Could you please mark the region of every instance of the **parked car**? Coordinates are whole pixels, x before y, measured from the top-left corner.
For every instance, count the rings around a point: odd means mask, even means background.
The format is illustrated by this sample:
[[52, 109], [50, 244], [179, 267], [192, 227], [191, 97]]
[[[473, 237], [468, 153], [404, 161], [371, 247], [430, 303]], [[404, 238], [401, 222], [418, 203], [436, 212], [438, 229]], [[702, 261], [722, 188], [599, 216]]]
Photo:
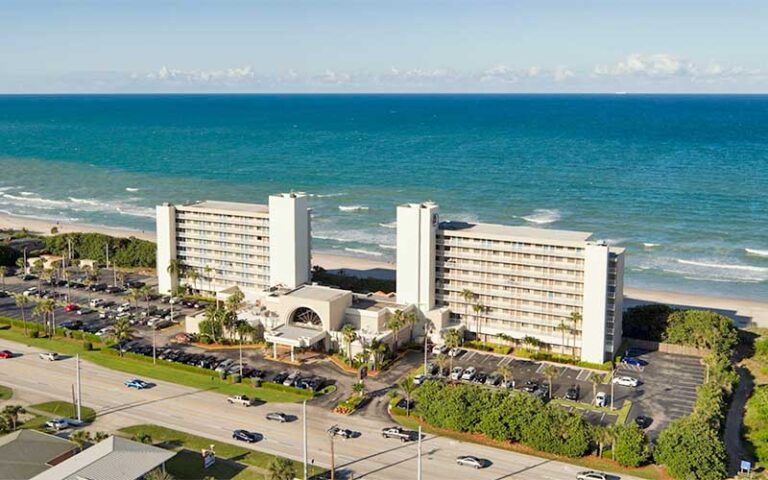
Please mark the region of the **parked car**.
[[457, 458], [457, 464], [460, 466], [468, 466], [477, 469], [483, 468], [484, 464], [479, 458], [472, 456], [461, 456]]
[[51, 361], [55, 361], [59, 359], [59, 357], [58, 353], [52, 352], [45, 352], [39, 354], [39, 357], [44, 360]]
[[26, 296], [33, 296], [37, 294], [38, 292], [38, 288], [36, 287], [31, 287], [25, 290], [24, 289], [23, 295]]
[[634, 420], [637, 425], [642, 429], [644, 429], [650, 426], [652, 422], [652, 418], [644, 415], [638, 415]]
[[129, 303], [127, 302], [122, 304], [117, 308], [117, 312], [120, 313], [127, 312], [131, 310], [132, 310], [133, 306]]
[[577, 401], [579, 400], [580, 392], [580, 386], [578, 385], [572, 385], [572, 386], [568, 388], [565, 394], [565, 399], [573, 401]]
[[273, 377], [272, 381], [273, 383], [282, 384], [288, 376], [288, 372], [280, 372]]
[[70, 321], [60, 322], [59, 327], [71, 330], [80, 330], [83, 326], [83, 322], [79, 320], [72, 320], [74, 321]]
[[510, 390], [515, 388], [516, 384], [515, 380], [513, 379], [509, 379], [501, 383], [501, 387], [503, 388], [510, 389]]
[[266, 414], [266, 419], [272, 421], [276, 421], [280, 423], [284, 423], [288, 421], [288, 418], [286, 414], [281, 412], [271, 412]]
[[118, 286], [112, 285], [113, 286], [109, 286], [104, 290], [106, 293], [115, 294], [123, 292], [122, 288]]
[[448, 356], [451, 357], [456, 357], [460, 355], [464, 351], [460, 348], [456, 347], [452, 348], [448, 351]]
[[79, 315], [86, 315], [94, 312], [94, 310], [90, 308], [86, 307], [84, 308], [80, 308], [75, 312]]
[[488, 375], [482, 372], [478, 372], [472, 380], [473, 383], [481, 384], [485, 384], [485, 383], [487, 379]]
[[239, 430], [234, 430], [232, 434], [232, 438], [239, 441], [243, 441], [247, 443], [253, 443], [258, 442], [259, 436], [253, 432], [241, 429], [237, 429]]
[[433, 363], [428, 363], [426, 367], [425, 374], [429, 375], [433, 375], [437, 373], [439, 366]]
[[495, 386], [499, 385], [502, 379], [502, 377], [499, 373], [493, 372], [495, 373], [490, 374], [485, 381], [485, 385]]
[[298, 372], [293, 372], [287, 376], [282, 383], [285, 386], [294, 386], [297, 381], [298, 381], [300, 373]]
[[125, 283], [125, 287], [128, 288], [140, 288], [145, 286], [145, 283], [141, 281], [134, 280], [132, 281], [126, 281]]
[[607, 394], [604, 392], [598, 392], [596, 395], [594, 400], [595, 406], [600, 407], [605, 407], [607, 406], [608, 398]]
[[624, 357], [622, 360], [622, 364], [630, 366], [636, 366], [638, 367], [647, 365], [647, 361], [634, 357]]
[[546, 401], [549, 397], [549, 392], [550, 388], [549, 384], [540, 384], [533, 393], [533, 395], [541, 399]]
[[111, 327], [106, 327], [102, 328], [94, 334], [100, 337], [110, 335], [114, 330], [114, 328], [110, 326]]
[[415, 385], [419, 385], [423, 384], [426, 379], [425, 375], [423, 375], [419, 374], [421, 375], [417, 375], [413, 378], [413, 382]]
[[57, 418], [59, 419], [54, 419], [50, 420], [45, 423], [45, 427], [57, 431], [62, 430], [68, 428], [70, 425], [66, 419], [62, 418]]
[[608, 476], [604, 473], [593, 471], [582, 471], [577, 474], [576, 480], [608, 480]]
[[453, 380], [457, 380], [461, 379], [463, 372], [463, 371], [462, 367], [457, 366], [452, 369], [450, 377]]
[[618, 376], [613, 378], [612, 382], [619, 385], [629, 387], [638, 387], [639, 383], [638, 379], [628, 376]]
[[4, 351], [0, 351], [0, 359], [6, 359], [11, 358], [13, 357], [13, 353], [11, 351], [7, 350], [2, 350]]
[[448, 349], [447, 345], [435, 345], [432, 350], [433, 355], [443, 354], [447, 353]]
[[470, 381], [473, 380], [477, 373], [477, 371], [474, 367], [470, 366], [465, 370], [461, 377], [463, 381], [464, 380]]
[[133, 388], [140, 390], [144, 389], [149, 388], [149, 384], [146, 382], [142, 380], [135, 378], [134, 379], [130, 379], [125, 381], [124, 384], [126, 387]]

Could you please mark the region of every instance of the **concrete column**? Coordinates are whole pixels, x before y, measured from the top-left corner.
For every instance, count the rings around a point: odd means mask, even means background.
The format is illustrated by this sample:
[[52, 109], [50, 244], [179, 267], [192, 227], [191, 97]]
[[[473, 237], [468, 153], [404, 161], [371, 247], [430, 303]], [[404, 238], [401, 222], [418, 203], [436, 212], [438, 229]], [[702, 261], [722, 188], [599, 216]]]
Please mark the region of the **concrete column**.
[[276, 343], [273, 343], [273, 358], [276, 359], [277, 359], [277, 347]]
[[294, 362], [295, 362], [294, 350], [295, 350], [294, 346], [291, 346], [291, 361]]

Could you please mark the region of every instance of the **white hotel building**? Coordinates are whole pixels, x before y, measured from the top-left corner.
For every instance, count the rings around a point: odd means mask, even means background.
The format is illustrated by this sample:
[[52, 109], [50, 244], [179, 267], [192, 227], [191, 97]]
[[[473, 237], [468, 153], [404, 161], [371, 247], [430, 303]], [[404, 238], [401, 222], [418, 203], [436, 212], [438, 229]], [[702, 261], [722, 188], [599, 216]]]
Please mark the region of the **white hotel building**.
[[[157, 262], [160, 293], [168, 293], [178, 287], [179, 279], [167, 271], [172, 259], [199, 273], [196, 289], [225, 295], [228, 288], [238, 286], [253, 305], [253, 319], [265, 325], [268, 341], [293, 348], [321, 345], [338, 347], [341, 327], [349, 323], [356, 327], [360, 339], [391, 341], [392, 333], [386, 329], [386, 319], [397, 310], [412, 311], [429, 320], [435, 337], [448, 328], [458, 328], [474, 336], [493, 341], [500, 333], [518, 340], [533, 336], [554, 353], [574, 353], [586, 362], [601, 363], [613, 356], [621, 343], [624, 251], [591, 239], [590, 233], [486, 224], [440, 222], [438, 205], [430, 203], [397, 206], [397, 300], [379, 296], [363, 295], [332, 288], [311, 285], [311, 219], [306, 196], [300, 193], [270, 195], [268, 205], [210, 201], [177, 206], [166, 204], [157, 207]], [[414, 333], [423, 334], [427, 322], [420, 322]], [[574, 311], [582, 315], [579, 323], [572, 322]], [[466, 301], [461, 293], [470, 291], [474, 297]], [[483, 305], [483, 311], [476, 314], [474, 305]]]
[[214, 201], [205, 201], [183, 205], [164, 204], [157, 207], [157, 260], [158, 286], [160, 293], [169, 293], [179, 286], [179, 275], [168, 272], [172, 259], [197, 272], [199, 279], [195, 282], [198, 290], [213, 293], [236, 285], [250, 297], [273, 286], [293, 288], [310, 281], [310, 214], [305, 194], [286, 193], [270, 196], [268, 205]]
[[[399, 303], [414, 304], [442, 329], [459, 327], [483, 339], [503, 334], [521, 341], [526, 336], [538, 339], [554, 352], [575, 353], [584, 361], [599, 363], [611, 358], [619, 347], [621, 334], [624, 250], [591, 240], [590, 233], [498, 225], [439, 221], [439, 208], [435, 203], [401, 205], [397, 209], [397, 299]], [[583, 317], [576, 325], [570, 320], [576, 311]], [[474, 295], [466, 301], [461, 293], [467, 290]], [[474, 305], [484, 306], [479, 313], [475, 313]]]

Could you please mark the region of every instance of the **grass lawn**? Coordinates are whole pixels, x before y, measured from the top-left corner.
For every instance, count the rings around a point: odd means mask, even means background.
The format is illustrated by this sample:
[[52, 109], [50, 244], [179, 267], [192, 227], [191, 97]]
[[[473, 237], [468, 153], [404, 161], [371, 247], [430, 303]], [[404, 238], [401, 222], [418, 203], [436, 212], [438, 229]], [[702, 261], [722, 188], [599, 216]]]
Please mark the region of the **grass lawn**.
[[[148, 434], [156, 446], [177, 450], [184, 449], [195, 453], [200, 466], [203, 464], [199, 452], [204, 448], [208, 448], [214, 443], [217, 458], [229, 460], [258, 469], [255, 473], [266, 472], [268, 466], [274, 455], [256, 451], [246, 448], [201, 437], [154, 425], [138, 425], [118, 430], [122, 433], [131, 436]], [[317, 466], [309, 466], [309, 475], [315, 475], [325, 471]], [[302, 471], [302, 463], [294, 461], [297, 473]], [[176, 478], [190, 478], [181, 475]], [[187, 468], [196, 468], [193, 461], [193, 465]], [[246, 478], [262, 478], [258, 476]]]
[[[36, 410], [48, 413], [55, 417], [76, 418], [76, 411], [74, 407], [71, 403], [62, 401], [53, 401], [31, 405], [27, 408], [31, 410]], [[96, 415], [94, 410], [85, 406], [81, 406], [81, 410], [82, 420], [85, 422], [91, 422], [95, 420]]]
[[[152, 364], [151, 359], [121, 357], [98, 350], [90, 351], [83, 350], [83, 341], [64, 338], [57, 338], [51, 339], [26, 337], [20, 329], [15, 328], [0, 330], [0, 337], [9, 340], [62, 354], [72, 355], [79, 354], [82, 359], [110, 369], [126, 372], [134, 376], [176, 383], [198, 389], [209, 390], [226, 395], [247, 395], [264, 402], [275, 402], [290, 403], [302, 401], [308, 397], [293, 392], [264, 388], [257, 388], [247, 384], [233, 384], [219, 379], [218, 374], [208, 370], [200, 369], [200, 373], [187, 369], [177, 368], [164, 361], [159, 361], [156, 365]], [[93, 348], [100, 348], [96, 343]]]
[[651, 480], [662, 480], [666, 478], [658, 467], [651, 465], [639, 468], [626, 468], [608, 459], [602, 459], [595, 456], [588, 456], [577, 458], [562, 457], [538, 451], [517, 443], [495, 441], [481, 435], [458, 432], [436, 428], [412, 416], [399, 415], [392, 413], [391, 417], [398, 423], [410, 429], [417, 430], [421, 424], [423, 432], [455, 439], [461, 441], [476, 443], [562, 462], [581, 466], [587, 469], [621, 473]]
[[260, 472], [250, 468], [245, 465], [234, 462], [226, 461], [218, 461], [212, 466], [207, 469], [203, 468], [201, 456], [200, 452], [182, 449], [170, 460], [166, 464], [167, 471], [177, 479], [202, 479], [206, 477], [212, 477], [218, 480], [266, 480], [266, 477]]
[[42, 430], [46, 430], [45, 423], [51, 418], [46, 416], [33, 413], [34, 417], [23, 422], [20, 428], [27, 429]]
[[7, 400], [12, 398], [13, 394], [13, 392], [11, 388], [1, 385], [0, 386], [0, 400]]

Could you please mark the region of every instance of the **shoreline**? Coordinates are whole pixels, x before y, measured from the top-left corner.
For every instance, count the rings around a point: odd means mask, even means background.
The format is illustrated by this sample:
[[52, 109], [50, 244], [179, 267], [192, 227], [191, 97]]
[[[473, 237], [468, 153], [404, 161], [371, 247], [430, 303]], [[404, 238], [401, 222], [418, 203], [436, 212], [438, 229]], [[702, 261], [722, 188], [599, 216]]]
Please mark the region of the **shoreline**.
[[[694, 293], [676, 292], [643, 288], [624, 287], [624, 307], [653, 303], [661, 303], [673, 306], [714, 310], [733, 319], [739, 327], [745, 327], [750, 321], [760, 326], [768, 327], [768, 301]], [[155, 231], [143, 231], [124, 228], [76, 223], [66, 223], [15, 216], [0, 212], [0, 229], [11, 229], [20, 230], [24, 228], [33, 233], [49, 235], [52, 228], [57, 226], [59, 233], [73, 233], [77, 232], [100, 233], [120, 237], [133, 237], [156, 242]], [[386, 279], [395, 279], [395, 263], [381, 260], [370, 259], [324, 251], [312, 251], [312, 263], [332, 272], [338, 273], [342, 270], [348, 275]]]

